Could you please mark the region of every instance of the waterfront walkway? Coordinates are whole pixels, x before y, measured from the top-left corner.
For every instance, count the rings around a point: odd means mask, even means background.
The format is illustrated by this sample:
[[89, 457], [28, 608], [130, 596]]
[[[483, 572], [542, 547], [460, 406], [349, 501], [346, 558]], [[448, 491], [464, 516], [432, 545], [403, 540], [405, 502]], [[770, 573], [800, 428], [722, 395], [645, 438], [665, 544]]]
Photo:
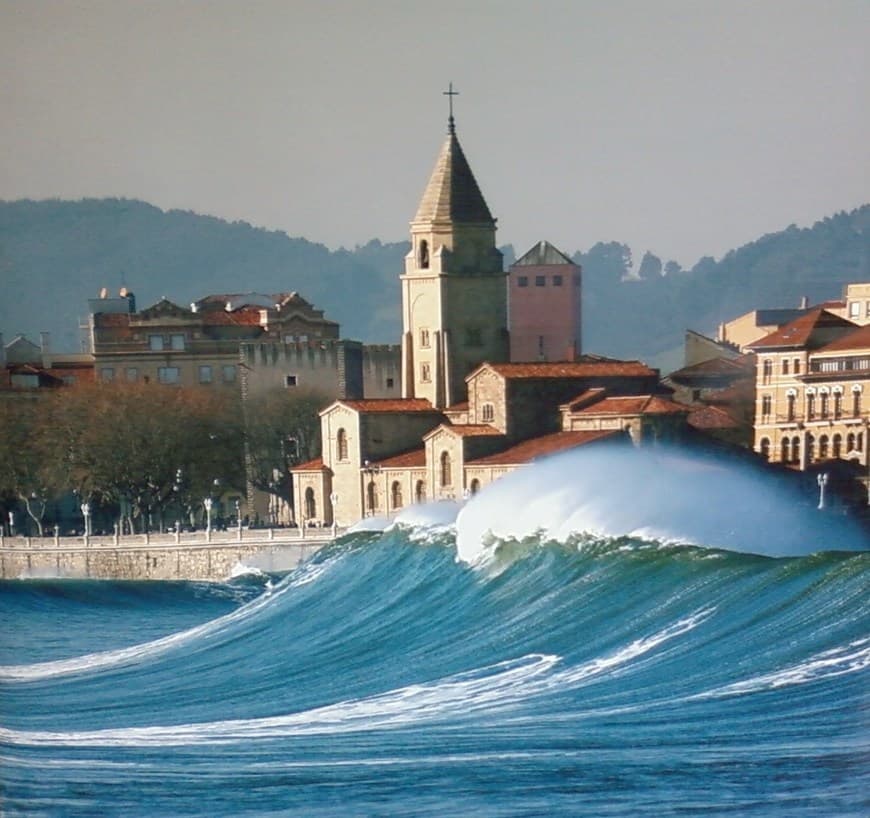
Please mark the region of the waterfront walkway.
[[0, 536], [0, 579], [53, 577], [146, 580], [192, 580], [223, 581], [246, 572], [278, 573], [291, 570], [342, 533], [344, 529], [314, 528], [236, 529], [224, 531], [204, 531], [177, 533], [150, 533], [120, 536], [116, 535], [24, 537]]

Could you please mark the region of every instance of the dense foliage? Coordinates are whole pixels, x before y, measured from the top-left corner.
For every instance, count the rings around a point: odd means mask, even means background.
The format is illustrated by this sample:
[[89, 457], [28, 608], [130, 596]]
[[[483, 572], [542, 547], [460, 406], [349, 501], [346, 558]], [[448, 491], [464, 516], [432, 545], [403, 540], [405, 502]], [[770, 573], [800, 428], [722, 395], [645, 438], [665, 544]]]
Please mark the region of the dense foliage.
[[[107, 520], [118, 521], [125, 531], [160, 529], [179, 520], [196, 524], [202, 515], [203, 498], [246, 493], [245, 453], [253, 462], [252, 479], [254, 485], [288, 498], [289, 485], [286, 470], [319, 446], [317, 411], [325, 401], [313, 395], [263, 397], [250, 412], [242, 412], [238, 397], [201, 389], [181, 389], [150, 384], [103, 384], [56, 390], [39, 396], [17, 394], [0, 400], [0, 505], [8, 519], [9, 510], [26, 513], [36, 534], [44, 534], [44, 522], [79, 516], [78, 504], [87, 502]], [[285, 449], [285, 441], [298, 442], [292, 451]]]

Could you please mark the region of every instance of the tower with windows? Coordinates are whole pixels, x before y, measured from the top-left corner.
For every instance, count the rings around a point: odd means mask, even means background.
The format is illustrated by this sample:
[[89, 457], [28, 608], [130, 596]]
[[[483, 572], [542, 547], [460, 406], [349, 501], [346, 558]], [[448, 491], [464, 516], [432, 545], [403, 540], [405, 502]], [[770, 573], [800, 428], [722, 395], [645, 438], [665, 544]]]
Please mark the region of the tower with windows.
[[435, 408], [444, 408], [467, 400], [465, 377], [483, 361], [502, 362], [509, 358], [506, 286], [502, 255], [495, 243], [496, 224], [483, 197], [457, 137], [452, 110], [452, 85], [449, 92], [451, 106], [447, 135], [411, 226], [411, 249], [406, 258], [402, 284], [403, 331], [402, 341], [403, 397], [428, 399]]

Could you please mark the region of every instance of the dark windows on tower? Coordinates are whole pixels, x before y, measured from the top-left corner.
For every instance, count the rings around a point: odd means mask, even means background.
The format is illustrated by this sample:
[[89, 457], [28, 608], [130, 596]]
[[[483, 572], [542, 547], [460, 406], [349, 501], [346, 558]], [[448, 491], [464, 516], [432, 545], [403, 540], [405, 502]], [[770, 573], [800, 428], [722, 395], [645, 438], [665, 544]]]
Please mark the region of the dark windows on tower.
[[419, 267], [422, 269], [429, 269], [429, 249], [428, 242], [424, 239], [420, 241], [419, 250]]

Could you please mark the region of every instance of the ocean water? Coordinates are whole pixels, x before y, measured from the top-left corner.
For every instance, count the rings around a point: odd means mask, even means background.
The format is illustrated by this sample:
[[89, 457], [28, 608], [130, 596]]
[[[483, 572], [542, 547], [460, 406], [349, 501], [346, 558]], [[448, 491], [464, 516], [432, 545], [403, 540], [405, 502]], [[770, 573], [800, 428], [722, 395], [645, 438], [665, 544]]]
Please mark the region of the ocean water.
[[[655, 485], [618, 520], [594, 503], [580, 514], [577, 497], [560, 486], [547, 492], [547, 468], [493, 485], [460, 511], [441, 504], [347, 535], [286, 577], [244, 576], [222, 584], [88, 582], [46, 579], [0, 584], [0, 810], [5, 816], [865, 816], [870, 814], [870, 554], [859, 532], [824, 514], [807, 515], [791, 545], [775, 536], [766, 555], [752, 503], [776, 519], [794, 511], [793, 498], [769, 497], [755, 485], [729, 484], [727, 498], [713, 475], [695, 479], [736, 511], [724, 516], [672, 506], [670, 494], [685, 478], [686, 460], [658, 460]], [[565, 459], [553, 466], [561, 475], [594, 466], [594, 461]], [[644, 505], [668, 508], [666, 517], [642, 511]], [[621, 491], [631, 490], [631, 475], [621, 474]]]

